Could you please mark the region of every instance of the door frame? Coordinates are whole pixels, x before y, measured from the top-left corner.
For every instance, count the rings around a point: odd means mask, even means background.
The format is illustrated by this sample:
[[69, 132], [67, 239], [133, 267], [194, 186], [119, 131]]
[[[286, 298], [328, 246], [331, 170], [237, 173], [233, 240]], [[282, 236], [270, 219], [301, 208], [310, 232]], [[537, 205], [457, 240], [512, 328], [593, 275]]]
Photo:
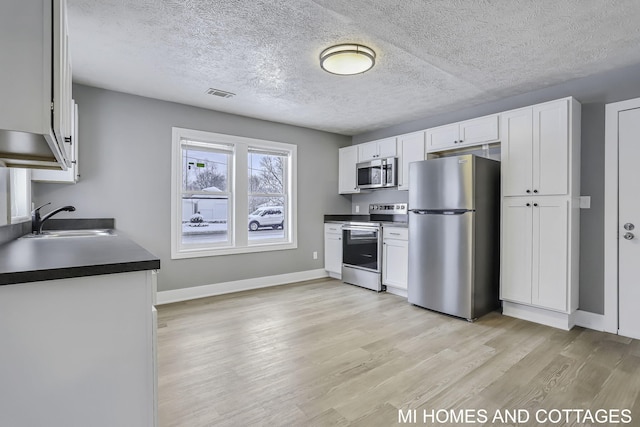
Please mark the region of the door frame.
[[604, 331], [616, 334], [618, 333], [618, 313], [619, 247], [619, 226], [618, 222], [619, 208], [619, 145], [618, 136], [619, 132], [618, 119], [619, 113], [626, 110], [640, 108], [640, 97], [629, 100], [606, 104], [605, 109], [605, 156], [604, 163], [605, 170], [604, 205], [604, 323], [603, 327]]

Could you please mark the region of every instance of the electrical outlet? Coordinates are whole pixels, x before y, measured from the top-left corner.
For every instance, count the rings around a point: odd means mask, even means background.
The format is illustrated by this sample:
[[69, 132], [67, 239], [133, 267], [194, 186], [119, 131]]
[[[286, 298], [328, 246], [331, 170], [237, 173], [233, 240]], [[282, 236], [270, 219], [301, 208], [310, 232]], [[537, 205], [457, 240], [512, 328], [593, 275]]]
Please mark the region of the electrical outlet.
[[590, 204], [591, 200], [590, 196], [580, 196], [580, 208], [583, 209], [590, 209]]
[[359, 213], [360, 209], [360, 207], [357, 203], [355, 206], [355, 213]]
[[315, 251], [313, 253], [313, 259], [316, 260], [318, 259], [318, 253], [319, 252]]

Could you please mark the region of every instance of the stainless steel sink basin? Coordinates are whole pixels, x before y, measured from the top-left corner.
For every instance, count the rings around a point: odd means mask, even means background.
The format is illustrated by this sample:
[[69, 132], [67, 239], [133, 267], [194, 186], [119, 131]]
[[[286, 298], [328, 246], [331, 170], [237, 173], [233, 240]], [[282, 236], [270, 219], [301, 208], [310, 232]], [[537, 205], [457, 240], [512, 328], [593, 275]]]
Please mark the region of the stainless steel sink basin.
[[79, 229], [77, 230], [55, 230], [45, 231], [40, 234], [28, 234], [21, 237], [30, 239], [33, 238], [45, 239], [56, 238], [87, 237], [97, 237], [116, 236], [115, 230], [111, 229]]

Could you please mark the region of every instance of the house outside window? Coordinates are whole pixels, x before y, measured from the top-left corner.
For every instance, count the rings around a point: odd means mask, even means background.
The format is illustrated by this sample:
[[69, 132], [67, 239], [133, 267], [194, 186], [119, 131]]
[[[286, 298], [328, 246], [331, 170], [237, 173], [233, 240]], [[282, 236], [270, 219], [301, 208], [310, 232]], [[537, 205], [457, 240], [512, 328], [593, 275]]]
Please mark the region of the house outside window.
[[296, 248], [296, 146], [291, 144], [178, 128], [173, 128], [172, 201], [172, 258], [182, 258], [289, 249]]

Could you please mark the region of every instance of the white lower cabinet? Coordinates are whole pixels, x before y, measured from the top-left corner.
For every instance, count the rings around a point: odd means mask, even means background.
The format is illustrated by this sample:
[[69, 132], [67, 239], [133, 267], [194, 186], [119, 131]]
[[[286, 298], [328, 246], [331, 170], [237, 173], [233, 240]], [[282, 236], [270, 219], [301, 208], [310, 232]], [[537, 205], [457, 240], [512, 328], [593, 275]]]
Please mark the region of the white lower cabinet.
[[324, 255], [325, 269], [331, 277], [337, 278], [341, 278], [342, 260], [342, 224], [326, 223], [324, 226]]
[[0, 286], [0, 362], [0, 426], [156, 426], [155, 359], [155, 316], [152, 310], [153, 294], [151, 271], [131, 272]]
[[577, 283], [576, 279], [577, 245], [577, 214], [576, 209], [571, 210], [571, 199], [564, 197], [508, 197], [503, 202], [502, 259], [501, 296], [505, 303], [504, 313], [569, 330], [572, 325], [570, 315], [577, 307]]
[[407, 296], [408, 259], [408, 229], [399, 227], [388, 227], [383, 229], [382, 279], [382, 283], [387, 286], [387, 292], [393, 293], [403, 296]]
[[530, 199], [507, 199], [503, 202], [502, 221], [502, 245], [501, 258], [502, 274], [501, 299], [528, 304], [532, 303], [532, 270], [533, 212]]

